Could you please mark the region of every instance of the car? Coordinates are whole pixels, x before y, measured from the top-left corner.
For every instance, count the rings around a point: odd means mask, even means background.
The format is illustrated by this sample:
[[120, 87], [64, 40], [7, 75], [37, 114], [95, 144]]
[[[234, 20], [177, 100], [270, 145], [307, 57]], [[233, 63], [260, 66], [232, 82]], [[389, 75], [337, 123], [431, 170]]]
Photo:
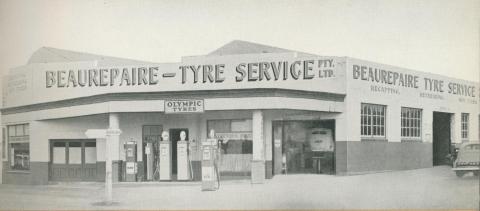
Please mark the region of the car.
[[332, 152], [334, 149], [334, 144], [333, 140], [332, 131], [331, 129], [323, 128], [312, 128], [309, 135], [307, 135], [308, 137], [308, 142], [310, 146], [310, 150], [313, 151], [317, 151]]
[[459, 148], [458, 154], [453, 166], [452, 170], [455, 171], [456, 175], [460, 177], [464, 176], [466, 173], [473, 172], [474, 175], [477, 176], [479, 175], [480, 167], [480, 143], [463, 143]]

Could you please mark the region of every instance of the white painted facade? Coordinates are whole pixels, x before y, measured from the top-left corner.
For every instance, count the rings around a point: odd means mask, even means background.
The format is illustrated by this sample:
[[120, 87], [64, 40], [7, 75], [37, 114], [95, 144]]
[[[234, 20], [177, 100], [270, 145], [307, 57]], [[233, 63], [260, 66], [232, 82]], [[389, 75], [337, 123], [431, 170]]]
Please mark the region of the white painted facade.
[[[123, 63], [119, 61], [111, 62], [99, 60], [65, 62], [35, 63], [12, 69], [2, 80], [4, 94], [1, 121], [2, 128], [12, 125], [28, 123], [30, 130], [30, 162], [50, 162], [50, 139], [87, 139], [85, 132], [90, 129], [109, 129], [109, 114], [114, 113], [118, 118], [118, 128], [121, 133], [112, 150], [112, 160], [125, 160], [123, 143], [134, 140], [141, 146], [143, 125], [160, 125], [167, 131], [172, 128], [188, 128], [190, 140], [201, 141], [207, 139], [207, 121], [217, 119], [252, 119], [253, 154], [252, 161], [272, 161], [272, 121], [299, 120], [335, 120], [335, 141], [340, 142], [359, 142], [363, 139], [360, 134], [360, 103], [380, 104], [386, 106], [386, 143], [401, 143], [401, 107], [409, 107], [422, 109], [421, 143], [432, 143], [432, 130], [433, 112], [444, 112], [453, 114], [451, 124], [451, 143], [461, 143], [460, 113], [469, 113], [469, 141], [478, 141], [479, 133], [479, 83], [470, 82], [346, 57], [323, 57], [294, 52], [264, 53], [184, 57], [180, 63], [159, 64], [155, 63]], [[155, 84], [125, 85], [121, 73], [112, 80], [112, 75], [105, 75], [106, 85], [80, 86], [70, 82], [70, 70], [77, 74], [76, 70], [104, 69], [112, 74], [112, 68], [116, 68], [122, 73], [123, 67], [129, 70], [139, 67], [153, 67], [158, 80]], [[410, 74], [418, 77], [418, 87], [414, 88], [369, 81], [354, 78], [354, 65], [371, 67], [404, 74]], [[185, 93], [191, 98], [200, 99], [195, 95], [200, 92], [204, 93], [201, 98], [204, 103], [204, 113], [170, 114], [165, 113], [165, 100], [183, 98]], [[190, 67], [199, 68], [203, 65], [220, 65], [223, 72], [212, 81], [201, 73], [197, 75], [198, 82], [194, 82], [194, 71]], [[448, 93], [448, 83], [472, 86], [474, 91], [467, 96]], [[425, 78], [438, 80], [444, 83], [443, 92], [425, 89]], [[258, 96], [254, 94], [261, 90], [285, 90], [293, 93], [286, 95]], [[105, 140], [97, 139], [97, 161], [105, 161]], [[121, 99], [105, 100], [103, 96], [115, 96], [123, 94], [141, 95], [146, 97], [135, 99]], [[247, 75], [249, 64], [253, 64], [252, 80], [248, 80], [248, 76], [238, 79], [242, 75], [238, 69], [241, 64]], [[391, 90], [394, 93], [372, 91], [372, 85]], [[271, 78], [267, 80], [266, 74], [261, 74], [262, 62], [268, 63], [269, 67], [265, 69]], [[142, 161], [142, 147], [137, 147], [137, 161]], [[228, 91], [234, 93], [226, 96], [215, 96], [220, 91]], [[286, 78], [280, 67], [288, 62]], [[149, 97], [159, 93], [170, 93], [170, 95], [154, 98]], [[200, 160], [199, 152], [192, 152], [193, 160]], [[274, 80], [275, 74], [274, 64], [278, 66], [278, 79]], [[436, 99], [421, 97], [422, 93], [435, 96]], [[64, 87], [59, 87], [62, 80], [66, 82]], [[57, 74], [54, 79], [48, 74]], [[246, 91], [240, 95], [236, 91]], [[9, 163], [7, 158], [1, 163]], [[175, 74], [169, 77], [164, 74]]]
[[[360, 141], [360, 109], [361, 103], [369, 103], [387, 105], [387, 138], [389, 142], [401, 142], [400, 126], [401, 121], [401, 107], [417, 108], [422, 109], [422, 141], [432, 143], [432, 116], [433, 112], [443, 112], [453, 114], [451, 125], [452, 132], [451, 137], [452, 143], [461, 143], [462, 141], [460, 130], [461, 113], [470, 113], [469, 124], [470, 128], [468, 137], [470, 141], [479, 141], [479, 98], [480, 92], [478, 83], [462, 80], [449, 78], [439, 75], [410, 70], [403, 68], [366, 61], [351, 58], [347, 58], [347, 95], [345, 99], [346, 110], [343, 114], [348, 116], [349, 121], [347, 123], [349, 129], [348, 134], [348, 141]], [[374, 83], [357, 79], [353, 79], [353, 65], [360, 65], [419, 76], [419, 88], [412, 88], [378, 83]], [[448, 93], [448, 83], [454, 83], [470, 85], [475, 87], [474, 92], [475, 97], [458, 95]], [[443, 92], [429, 90], [425, 86], [425, 78], [443, 81]], [[399, 94], [391, 93], [374, 92], [370, 89], [372, 85], [397, 89]], [[435, 99], [420, 97], [421, 93], [433, 94], [444, 99]]]

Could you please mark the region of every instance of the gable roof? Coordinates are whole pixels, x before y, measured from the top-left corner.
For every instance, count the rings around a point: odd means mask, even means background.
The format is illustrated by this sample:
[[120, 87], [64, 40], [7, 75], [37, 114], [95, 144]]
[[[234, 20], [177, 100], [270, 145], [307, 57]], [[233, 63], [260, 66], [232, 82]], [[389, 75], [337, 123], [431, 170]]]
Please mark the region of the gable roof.
[[296, 52], [309, 55], [313, 55], [314, 54], [310, 54], [296, 51], [287, 49], [280, 48], [266, 45], [250, 42], [239, 40], [234, 40], [213, 51], [206, 56], [210, 56], [233, 55], [236, 54], [249, 54], [272, 53], [283, 53]]
[[[149, 62], [122, 58], [99, 55], [55, 48], [49, 47], [42, 47], [35, 51], [26, 64], [45, 63], [77, 62], [97, 62], [97, 66], [114, 65], [126, 65], [149, 64], [153, 64], [153, 62]], [[250, 42], [238, 40], [234, 40], [206, 55], [207, 56], [220, 56], [225, 55], [248, 54], [277, 53], [297, 53], [304, 56], [313, 56], [314, 54], [307, 53], [276, 47]]]
[[73, 51], [54, 48], [48, 47], [42, 47], [33, 53], [29, 60], [28, 60], [27, 64], [40, 63], [46, 63], [69, 62], [94, 61], [105, 64], [121, 64], [125, 65], [134, 64], [139, 64], [152, 63], [150, 62], [140, 61], [136, 60], [126, 59], [114, 57], [105, 56], [87, 53]]

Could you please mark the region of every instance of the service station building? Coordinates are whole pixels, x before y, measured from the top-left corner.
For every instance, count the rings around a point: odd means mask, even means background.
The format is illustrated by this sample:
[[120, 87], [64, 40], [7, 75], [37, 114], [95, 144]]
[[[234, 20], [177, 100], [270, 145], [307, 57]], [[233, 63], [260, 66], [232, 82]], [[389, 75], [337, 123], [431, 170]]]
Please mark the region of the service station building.
[[[152, 63], [69, 51], [51, 48], [42, 48], [35, 52], [26, 65], [11, 69], [2, 79], [3, 91], [1, 125], [4, 135], [1, 146], [2, 182], [9, 184], [46, 184], [57, 181], [105, 181], [106, 155], [113, 161], [113, 178], [114, 182], [129, 181], [158, 181], [163, 170], [172, 175], [167, 181], [176, 181], [183, 168], [189, 168], [189, 180], [202, 181], [202, 145], [212, 130], [219, 143], [219, 156], [218, 169], [221, 178], [251, 178], [252, 183], [260, 183], [279, 174], [319, 174], [346, 175], [423, 168], [446, 164], [446, 158], [455, 143], [479, 141], [479, 83], [472, 82], [346, 57], [321, 56], [241, 41], [233, 41], [207, 55], [185, 57], [178, 63]], [[187, 153], [178, 153], [177, 143], [181, 138], [182, 130], [188, 145]], [[159, 149], [159, 144], [163, 140], [162, 133], [167, 133], [171, 144], [168, 152]], [[89, 135], [102, 131], [116, 131], [107, 133], [108, 139]], [[167, 154], [169, 164], [160, 163], [161, 156]], [[178, 161], [186, 157], [188, 161], [187, 167]], [[125, 163], [132, 158], [136, 165], [129, 166]], [[133, 148], [127, 147], [128, 143], [135, 143]]]

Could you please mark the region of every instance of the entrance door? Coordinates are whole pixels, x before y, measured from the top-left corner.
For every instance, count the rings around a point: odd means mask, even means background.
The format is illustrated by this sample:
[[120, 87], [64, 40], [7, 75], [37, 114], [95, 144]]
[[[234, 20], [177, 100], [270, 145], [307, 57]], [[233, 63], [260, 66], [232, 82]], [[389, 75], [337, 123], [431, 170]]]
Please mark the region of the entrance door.
[[170, 129], [169, 132], [169, 136], [171, 141], [172, 147], [172, 154], [171, 152], [172, 157], [171, 162], [172, 160], [172, 172], [173, 178], [176, 178], [177, 172], [177, 141], [181, 140], [180, 139], [180, 135], [181, 131], [185, 131], [186, 135], [186, 137], [187, 141], [189, 136], [188, 129], [186, 128], [176, 128], [174, 129]]
[[447, 156], [450, 152], [451, 142], [450, 136], [451, 138], [451, 116], [452, 114], [440, 112], [433, 112], [433, 141], [432, 145], [433, 151], [433, 166], [440, 165], [449, 165], [447, 160]]
[[143, 170], [139, 172], [143, 173], [143, 178], [149, 181], [153, 180], [157, 180], [159, 175], [158, 175], [157, 167], [159, 160], [159, 143], [161, 139], [161, 134], [163, 129], [163, 125], [144, 125], [142, 129], [142, 150], [143, 154], [142, 157], [144, 167]]
[[95, 181], [97, 176], [96, 155], [96, 144], [95, 140], [52, 140], [50, 144], [50, 180], [55, 181]]

